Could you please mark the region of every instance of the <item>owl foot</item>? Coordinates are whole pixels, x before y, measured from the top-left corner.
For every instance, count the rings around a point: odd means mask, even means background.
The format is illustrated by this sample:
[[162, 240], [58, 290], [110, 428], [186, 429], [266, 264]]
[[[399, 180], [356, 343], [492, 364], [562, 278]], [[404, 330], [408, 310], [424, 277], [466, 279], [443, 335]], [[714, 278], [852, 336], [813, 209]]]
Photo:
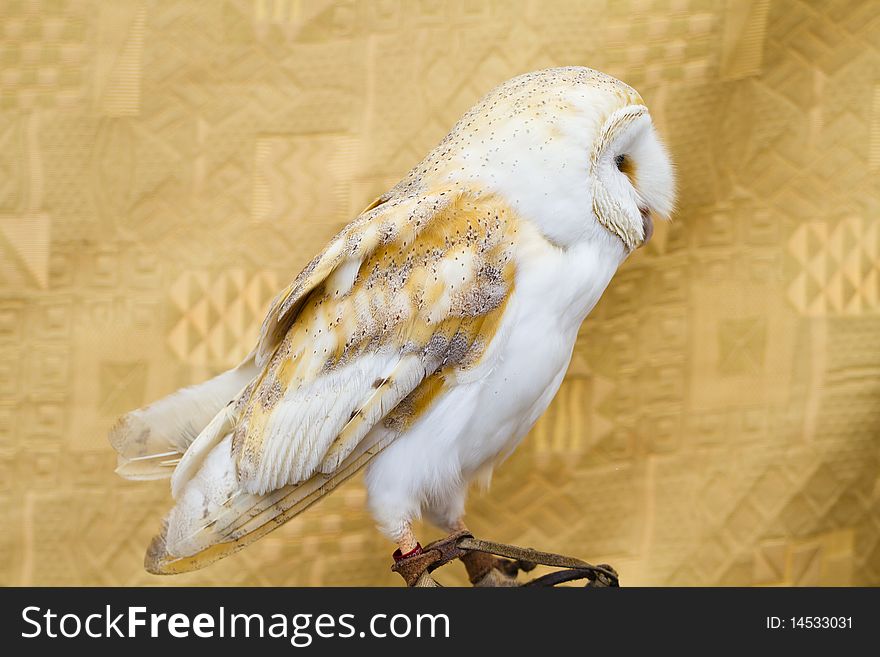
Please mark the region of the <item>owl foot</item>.
[[469, 551], [460, 557], [466, 568], [470, 582], [475, 587], [513, 587], [523, 585], [517, 579], [518, 571], [529, 572], [537, 565], [531, 562], [501, 558], [485, 552], [475, 551]]
[[399, 573], [403, 578], [409, 587], [433, 587], [440, 586], [429, 576], [427, 568], [433, 561], [433, 554], [426, 554], [421, 545], [417, 542], [415, 547], [403, 553], [400, 547], [393, 554], [394, 563], [392, 570]]
[[[593, 566], [581, 560], [536, 550], [475, 539], [465, 528], [422, 548], [414, 539], [403, 544], [407, 551], [399, 549], [394, 553], [395, 563], [391, 570], [399, 573], [409, 587], [440, 587], [430, 573], [453, 560], [460, 559], [465, 566], [471, 585], [482, 588], [488, 587], [553, 586], [577, 580], [588, 580], [587, 587], [619, 587], [617, 572], [610, 566], [606, 564]], [[518, 573], [533, 571], [538, 563], [563, 569], [523, 582], [517, 580]]]
[[460, 548], [457, 543], [463, 538], [472, 536], [468, 531], [457, 531], [444, 538], [429, 544], [423, 548], [417, 542], [415, 548], [405, 553], [398, 549], [393, 556], [395, 560], [392, 570], [400, 574], [409, 587], [435, 587], [440, 586], [429, 574], [435, 569], [465, 555], [466, 551]]
[[[465, 565], [471, 582], [476, 587], [508, 587], [512, 586], [535, 587], [550, 587], [577, 580], [588, 580], [587, 587], [619, 587], [618, 575], [612, 567], [606, 564], [594, 566], [581, 560], [552, 553], [476, 539], [471, 536], [466, 536], [459, 540], [458, 547], [466, 553], [460, 557]], [[559, 568], [560, 570], [523, 582], [517, 580], [518, 571], [530, 572], [539, 564]]]

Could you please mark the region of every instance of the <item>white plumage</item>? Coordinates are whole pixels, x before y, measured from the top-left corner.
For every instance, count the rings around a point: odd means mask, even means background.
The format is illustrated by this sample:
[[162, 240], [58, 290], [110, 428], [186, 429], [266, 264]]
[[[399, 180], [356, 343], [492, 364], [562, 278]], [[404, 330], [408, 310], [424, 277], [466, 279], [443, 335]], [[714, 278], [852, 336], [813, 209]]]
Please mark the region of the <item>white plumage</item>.
[[491, 475], [492, 468], [515, 448], [549, 404], [564, 377], [581, 323], [596, 303], [623, 259], [651, 236], [652, 216], [669, 216], [674, 194], [672, 167], [639, 95], [625, 84], [588, 68], [561, 68], [530, 73], [502, 84], [468, 112], [425, 160], [342, 231], [272, 304], [255, 351], [236, 369], [125, 416], [110, 435], [124, 476], [147, 479], [171, 475], [175, 505], [147, 553], [146, 568], [157, 573], [179, 572], [211, 563], [271, 531], [366, 465], [370, 507], [382, 530], [406, 552], [416, 544], [409, 523], [422, 515], [449, 531], [461, 527], [468, 484]]

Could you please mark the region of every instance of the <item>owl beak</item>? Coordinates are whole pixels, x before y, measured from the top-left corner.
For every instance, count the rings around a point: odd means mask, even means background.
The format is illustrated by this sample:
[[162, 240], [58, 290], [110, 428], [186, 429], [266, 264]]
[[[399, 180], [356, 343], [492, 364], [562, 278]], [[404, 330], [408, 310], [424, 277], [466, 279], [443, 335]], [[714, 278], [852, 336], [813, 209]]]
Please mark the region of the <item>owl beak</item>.
[[644, 239], [641, 246], [645, 246], [651, 238], [654, 230], [654, 225], [650, 210], [644, 206], [640, 206], [639, 208], [642, 220], [644, 232]]

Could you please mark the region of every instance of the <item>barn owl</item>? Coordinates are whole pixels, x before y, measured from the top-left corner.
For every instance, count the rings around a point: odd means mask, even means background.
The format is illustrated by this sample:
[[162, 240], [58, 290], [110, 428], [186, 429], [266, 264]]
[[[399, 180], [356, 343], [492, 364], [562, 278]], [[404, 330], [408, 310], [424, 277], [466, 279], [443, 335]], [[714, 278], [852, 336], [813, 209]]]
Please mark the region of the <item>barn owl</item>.
[[527, 73], [498, 86], [462, 117], [438, 146], [397, 184], [347, 225], [272, 302], [254, 349], [239, 366], [204, 383], [184, 389], [121, 418], [110, 433], [111, 443], [118, 453], [118, 474], [135, 480], [169, 477], [174, 505], [147, 551], [145, 568], [155, 574], [176, 573], [202, 567], [251, 543], [306, 509], [364, 466], [369, 507], [382, 532], [397, 542], [399, 559], [421, 550], [411, 524], [422, 516], [446, 531], [462, 530], [466, 493], [472, 481], [487, 481], [494, 467], [514, 450], [555, 396], [568, 366], [579, 328], [626, 257], [651, 237], [654, 218], [668, 218], [674, 203], [673, 168], [640, 95], [624, 83], [590, 68], [566, 67]]

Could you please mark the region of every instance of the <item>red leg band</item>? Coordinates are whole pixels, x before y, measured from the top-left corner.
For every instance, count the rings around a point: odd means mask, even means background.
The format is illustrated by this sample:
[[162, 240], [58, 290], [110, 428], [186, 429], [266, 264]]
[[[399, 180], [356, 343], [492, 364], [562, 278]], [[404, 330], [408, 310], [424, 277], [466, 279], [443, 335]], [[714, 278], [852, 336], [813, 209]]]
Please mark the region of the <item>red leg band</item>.
[[400, 548], [395, 551], [392, 556], [395, 562], [397, 562], [407, 558], [415, 556], [422, 553], [422, 547], [418, 542], [415, 548], [402, 555]]

